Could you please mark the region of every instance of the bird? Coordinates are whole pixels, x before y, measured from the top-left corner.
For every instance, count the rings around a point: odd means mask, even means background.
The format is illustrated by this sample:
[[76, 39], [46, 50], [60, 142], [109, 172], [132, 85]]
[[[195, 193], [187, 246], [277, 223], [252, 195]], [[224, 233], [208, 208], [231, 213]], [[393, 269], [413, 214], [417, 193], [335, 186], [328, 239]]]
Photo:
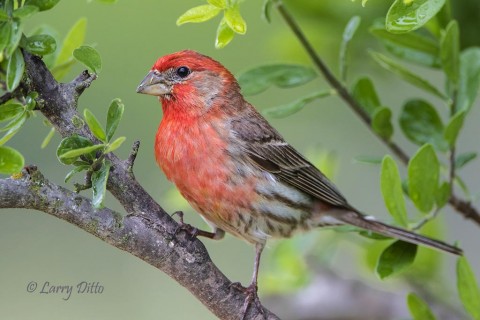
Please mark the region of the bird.
[[371, 216], [365, 215], [350, 204], [333, 183], [317, 168], [281, 136], [255, 108], [242, 96], [241, 89], [234, 75], [218, 61], [192, 50], [183, 50], [159, 58], [137, 88], [138, 93], [157, 96], [161, 103], [163, 115], [156, 134], [154, 148], [156, 161], [168, 179], [174, 183], [182, 195], [212, 228], [212, 232], [200, 230], [195, 234], [214, 239], [222, 239], [227, 232], [254, 245], [255, 257], [251, 283], [245, 290], [257, 299], [257, 280], [261, 254], [269, 238], [287, 238], [298, 232], [331, 226], [349, 225], [381, 235], [429, 247], [457, 255], [463, 255], [460, 248], [376, 220]]

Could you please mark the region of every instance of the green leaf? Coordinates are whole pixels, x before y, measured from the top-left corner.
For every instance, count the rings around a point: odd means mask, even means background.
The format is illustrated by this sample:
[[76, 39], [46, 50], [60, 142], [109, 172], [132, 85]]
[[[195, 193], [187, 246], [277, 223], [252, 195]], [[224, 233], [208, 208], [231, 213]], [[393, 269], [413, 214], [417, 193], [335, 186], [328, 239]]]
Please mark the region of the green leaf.
[[97, 119], [91, 111], [85, 108], [84, 113], [84, 117], [88, 126], [92, 132], [95, 137], [104, 142], [106, 142], [107, 141], [105, 132]]
[[10, 57], [11, 56], [13, 55], [19, 44], [22, 37], [23, 31], [23, 27], [22, 23], [18, 20], [13, 20], [11, 24], [11, 31], [9, 43], [8, 43], [6, 51], [6, 55]]
[[52, 36], [43, 34], [41, 35], [35, 35], [28, 37], [23, 46], [26, 50], [34, 54], [43, 56], [55, 52], [56, 48], [56, 41]]
[[392, 244], [385, 249], [380, 256], [377, 262], [376, 269], [377, 274], [382, 280], [393, 275], [395, 275], [403, 271], [413, 263], [417, 252], [417, 245], [406, 242], [398, 240]]
[[407, 301], [408, 307], [413, 318], [413, 320], [434, 320], [436, 319], [429, 307], [422, 299], [412, 292], [407, 295]]
[[233, 31], [239, 34], [245, 34], [247, 29], [247, 26], [245, 21], [241, 15], [239, 8], [239, 4], [229, 8], [225, 11], [224, 16], [225, 21]]
[[85, 65], [91, 70], [95, 73], [99, 74], [101, 70], [102, 64], [101, 58], [98, 52], [93, 48], [89, 46], [81, 46], [73, 51], [73, 55], [75, 59], [76, 59]]
[[354, 35], [360, 24], [361, 20], [360, 16], [355, 16], [350, 19], [345, 28], [343, 34], [339, 57], [340, 63], [340, 71], [341, 79], [345, 82], [347, 74], [347, 55], [348, 45]]
[[126, 137], [122, 136], [113, 141], [112, 143], [108, 144], [106, 150], [103, 152], [107, 153], [111, 152], [119, 148], [123, 143], [126, 139]]
[[12, 15], [14, 18], [23, 19], [27, 18], [39, 11], [39, 8], [35, 6], [29, 5], [24, 5], [24, 6], [17, 9], [12, 13]]
[[422, 65], [432, 67], [440, 67], [439, 54], [439, 47], [436, 41], [432, 40], [432, 39], [417, 33], [395, 34], [389, 32], [382, 27], [371, 27], [370, 32], [381, 41], [387, 51], [399, 58]]
[[43, 11], [48, 10], [54, 7], [60, 0], [26, 0], [25, 3], [27, 5], [32, 5], [38, 7], [40, 11]]
[[393, 60], [379, 53], [374, 52], [370, 52], [371, 55], [377, 63], [385, 69], [390, 71], [394, 73], [404, 80], [415, 86], [428, 92], [446, 101], [447, 97], [425, 79], [416, 74], [413, 73], [409, 70], [403, 66], [399, 64]]
[[11, 102], [1, 105], [0, 106], [0, 122], [3, 122], [14, 118], [18, 116], [23, 112], [24, 112], [24, 108], [21, 104], [12, 102]]
[[359, 163], [367, 164], [371, 164], [378, 165], [382, 163], [382, 158], [380, 157], [365, 155], [360, 155], [355, 157], [354, 156], [354, 160]]
[[176, 24], [181, 25], [185, 23], [197, 23], [207, 21], [218, 15], [222, 10], [222, 9], [210, 4], [205, 4], [207, 5], [202, 5], [192, 8], [188, 10], [177, 19]]
[[0, 52], [3, 52], [5, 48], [6, 48], [10, 41], [10, 37], [12, 32], [12, 25], [8, 22], [0, 22]]
[[25, 66], [23, 55], [20, 49], [18, 47], [8, 62], [6, 74], [6, 79], [7, 91], [12, 92], [18, 87], [22, 78], [24, 72]]
[[208, 3], [212, 5], [222, 9], [226, 8], [227, 4], [226, 5], [226, 0], [207, 0]]
[[389, 212], [397, 223], [401, 226], [406, 227], [408, 224], [407, 214], [404, 197], [403, 198], [402, 184], [397, 165], [393, 159], [388, 155], [382, 159], [381, 176], [381, 189], [385, 204]]
[[61, 163], [66, 164], [71, 164], [75, 162], [78, 157], [70, 158], [65, 158], [64, 155], [68, 152], [73, 150], [82, 149], [88, 147], [90, 147], [94, 144], [90, 140], [80, 135], [75, 134], [71, 136], [64, 138], [60, 143], [56, 151], [57, 157]]
[[114, 134], [124, 113], [124, 106], [120, 99], [116, 99], [112, 100], [107, 114], [106, 133], [106, 141], [110, 141]]
[[457, 112], [464, 109], [468, 111], [475, 101], [480, 85], [480, 47], [472, 47], [463, 51], [460, 56], [460, 76], [458, 90], [456, 109], [455, 111]]
[[[56, 69], [54, 75], [56, 79], [61, 79], [67, 74], [70, 69], [70, 67], [73, 63], [73, 56], [72, 58], [73, 51], [84, 43], [85, 36], [87, 23], [87, 18], [81, 18], [74, 24], [65, 37], [63, 41], [61, 49], [59, 53], [55, 62], [55, 67]], [[63, 68], [59, 68], [60, 66], [64, 66]]]
[[21, 115], [11, 121], [6, 127], [2, 128], [2, 131], [6, 129], [8, 130], [5, 134], [0, 140], [0, 146], [4, 145], [4, 144], [12, 138], [21, 128], [25, 122], [28, 116], [27, 113], [22, 113]]
[[386, 107], [380, 107], [375, 110], [372, 116], [372, 120], [371, 124], [373, 131], [383, 138], [390, 139], [393, 134], [393, 130], [394, 130], [392, 125], [391, 120], [392, 113], [390, 109]]
[[460, 169], [466, 165], [468, 163], [473, 160], [477, 157], [477, 153], [475, 152], [466, 152], [468, 153], [463, 153], [458, 155], [455, 160], [455, 167], [456, 169]]
[[103, 144], [97, 144], [99, 145], [94, 145], [76, 149], [65, 152], [59, 156], [59, 160], [60, 159], [64, 161], [70, 161], [74, 158], [76, 160], [79, 156], [91, 153], [92, 152], [102, 148], [106, 146]]
[[271, 21], [271, 14], [272, 0], [265, 0], [263, 1], [262, 10], [262, 18], [268, 22], [269, 24]]
[[235, 32], [232, 30], [226, 22], [224, 18], [222, 18], [222, 19], [218, 26], [217, 31], [215, 45], [216, 49], [220, 49], [224, 47], [233, 40]]
[[439, 176], [440, 166], [434, 149], [431, 144], [426, 144], [420, 148], [410, 160], [408, 166], [408, 184], [409, 196], [415, 205], [421, 212], [426, 213], [431, 211], [435, 203], [439, 180]]
[[286, 117], [300, 111], [309, 103], [320, 98], [326, 97], [332, 95], [334, 92], [331, 90], [327, 90], [312, 94], [297, 100], [293, 102], [288, 104], [270, 108], [264, 111], [264, 114], [276, 118], [281, 118]]
[[437, 190], [435, 195], [436, 199], [435, 201], [436, 203], [437, 208], [440, 208], [444, 207], [447, 203], [450, 197], [451, 192], [450, 190], [450, 186], [449, 182], [443, 182]]
[[41, 145], [41, 149], [43, 149], [47, 147], [53, 137], [55, 132], [55, 128], [52, 127], [47, 135], [44, 139]]
[[69, 172], [66, 176], [64, 180], [65, 183], [69, 183], [67, 182], [77, 173], [88, 170], [91, 167], [88, 165], [79, 165], [81, 166], [77, 166]]
[[456, 273], [457, 271], [457, 288], [459, 293], [460, 299], [466, 311], [476, 320], [480, 320], [480, 291], [474, 274], [465, 256], [457, 259]]
[[406, 33], [417, 29], [421, 27], [432, 18], [435, 16], [445, 3], [445, 0], [414, 0], [416, 1], [395, 0], [387, 13], [385, 25], [388, 31], [394, 33]]
[[448, 149], [448, 145], [444, 138], [444, 126], [436, 110], [428, 102], [421, 100], [410, 100], [403, 107], [399, 120], [401, 128], [408, 139], [413, 142], [419, 145], [422, 145], [426, 143], [432, 143], [437, 148], [442, 151], [446, 151]]
[[24, 158], [21, 153], [14, 149], [9, 147], [4, 146], [0, 146], [0, 174], [12, 174], [20, 171], [24, 166]]
[[106, 192], [106, 187], [110, 169], [111, 165], [108, 161], [105, 161], [99, 170], [93, 172], [91, 178], [93, 194], [92, 204], [97, 208], [102, 208]]
[[4, 21], [8, 21], [9, 19], [9, 17], [6, 11], [0, 8], [0, 22]]
[[467, 111], [463, 110], [454, 115], [450, 120], [446, 127], [445, 126], [444, 137], [445, 139], [449, 144], [452, 148], [455, 145], [458, 135], [463, 126], [464, 121]]
[[453, 19], [448, 25], [444, 33], [441, 38], [440, 43], [440, 55], [443, 69], [445, 73], [450, 81], [456, 89], [459, 79], [459, 64], [460, 66], [459, 53], [460, 49], [459, 30], [458, 23]]
[[245, 72], [238, 77], [238, 81], [242, 89], [242, 93], [245, 95], [254, 95], [262, 92], [273, 85], [284, 88], [299, 86], [309, 82], [317, 76], [316, 72], [311, 68], [303, 65], [281, 64], [274, 64], [270, 65], [265, 65], [251, 69]]
[[380, 107], [380, 101], [376, 91], [373, 83], [369, 77], [363, 77], [358, 80], [355, 84], [353, 88], [352, 93], [355, 99], [369, 116], [372, 117], [378, 107]]

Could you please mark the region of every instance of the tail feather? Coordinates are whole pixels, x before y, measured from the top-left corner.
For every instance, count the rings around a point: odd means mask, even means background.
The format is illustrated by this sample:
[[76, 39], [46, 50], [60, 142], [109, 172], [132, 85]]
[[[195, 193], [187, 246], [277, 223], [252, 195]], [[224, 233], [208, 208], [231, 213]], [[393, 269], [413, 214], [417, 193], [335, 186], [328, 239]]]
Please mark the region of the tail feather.
[[336, 216], [336, 219], [348, 224], [380, 234], [384, 236], [391, 237], [415, 244], [423, 245], [442, 251], [457, 255], [463, 255], [462, 249], [456, 247], [448, 244], [441, 241], [432, 239], [400, 228], [394, 227], [378, 221], [372, 220], [362, 214], [355, 212], [345, 212], [347, 213]]

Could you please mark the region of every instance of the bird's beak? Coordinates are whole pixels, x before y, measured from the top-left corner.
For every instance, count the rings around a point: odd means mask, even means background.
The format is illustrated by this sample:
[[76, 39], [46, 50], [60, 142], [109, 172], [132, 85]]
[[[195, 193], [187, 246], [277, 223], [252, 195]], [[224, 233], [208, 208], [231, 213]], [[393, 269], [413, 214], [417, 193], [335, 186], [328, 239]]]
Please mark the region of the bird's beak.
[[171, 93], [171, 86], [167, 85], [164, 78], [162, 74], [157, 71], [150, 71], [142, 81], [135, 91], [138, 93], [147, 94], [156, 96], [160, 96]]

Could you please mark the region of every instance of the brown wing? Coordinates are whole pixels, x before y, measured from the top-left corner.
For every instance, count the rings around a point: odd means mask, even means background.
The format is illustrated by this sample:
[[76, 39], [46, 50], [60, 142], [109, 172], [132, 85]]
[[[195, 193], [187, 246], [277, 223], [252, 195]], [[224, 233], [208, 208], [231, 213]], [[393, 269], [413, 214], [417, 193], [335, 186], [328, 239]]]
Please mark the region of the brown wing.
[[251, 161], [263, 169], [273, 174], [281, 180], [295, 187], [316, 198], [334, 206], [351, 209], [346, 200], [337, 188], [312, 164], [281, 137], [281, 136], [262, 116], [252, 109], [248, 108], [247, 114], [240, 118], [234, 119], [231, 123], [234, 134], [244, 142], [243, 148], [247, 153]]

